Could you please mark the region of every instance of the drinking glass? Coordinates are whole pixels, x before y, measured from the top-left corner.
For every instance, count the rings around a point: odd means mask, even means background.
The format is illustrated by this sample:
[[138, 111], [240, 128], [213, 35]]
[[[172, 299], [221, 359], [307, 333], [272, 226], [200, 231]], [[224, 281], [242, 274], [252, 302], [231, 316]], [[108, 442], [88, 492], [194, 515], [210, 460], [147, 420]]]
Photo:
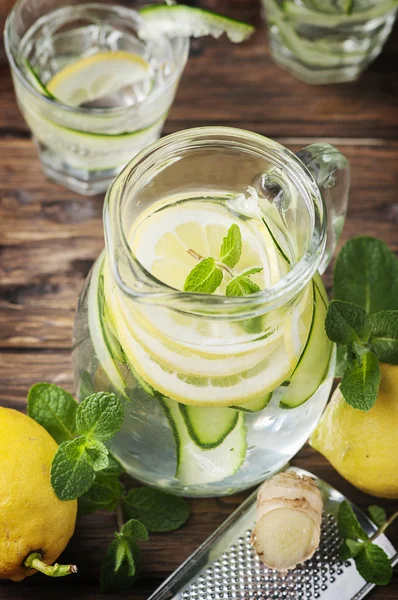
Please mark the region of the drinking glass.
[[345, 82], [357, 79], [361, 74], [380, 53], [390, 33], [395, 21], [398, 6], [395, 0], [262, 0], [269, 30], [269, 39], [272, 55], [276, 63], [285, 68], [298, 78], [310, 84], [323, 84]]
[[[5, 27], [5, 45], [12, 72], [18, 105], [32, 133], [44, 172], [53, 180], [82, 194], [90, 195], [105, 191], [113, 179], [136, 153], [159, 137], [188, 56], [189, 42], [184, 38], [169, 39], [161, 34], [144, 42], [137, 35], [140, 17], [138, 12], [108, 0], [102, 0], [87, 4], [74, 0], [18, 0], [10, 14]], [[95, 59], [95, 55], [110, 51], [135, 57], [136, 64], [131, 63], [131, 69], [144, 64], [148, 67], [145, 77], [125, 87], [116, 86], [112, 88], [113, 67], [102, 64], [103, 74], [96, 84], [103, 86], [105, 95], [88, 102], [71, 106], [56, 99], [47, 89], [58, 75], [58, 84], [62, 76], [66, 91], [74, 85], [84, 92], [85, 78], [76, 67], [80, 60]], [[82, 81], [74, 84], [73, 68]]]
[[[349, 166], [344, 156], [329, 144], [313, 144], [296, 155], [281, 145], [257, 134], [231, 128], [205, 127], [172, 134], [149, 146], [130, 162], [109, 188], [104, 205], [105, 249], [95, 263], [79, 299], [74, 332], [74, 359], [75, 379], [80, 399], [99, 390], [114, 391], [125, 405], [124, 425], [109, 447], [131, 475], [145, 483], [187, 496], [209, 496], [229, 494], [252, 486], [281, 469], [302, 446], [316, 425], [328, 398], [334, 376], [335, 352], [323, 329], [328, 300], [319, 274], [329, 263], [344, 222], [349, 184]], [[171, 287], [149, 271], [148, 260], [155, 251], [163, 255], [159, 240], [159, 222], [164, 224], [170, 242], [173, 219], [182, 222], [185, 214], [194, 215], [185, 234], [187, 249], [199, 227], [206, 227], [210, 235], [227, 215], [239, 223], [244, 235], [251, 222], [250, 213], [232, 203], [244, 199], [248, 186], [258, 201], [255, 223], [263, 233], [270, 261], [282, 265], [284, 275], [263, 290], [248, 296], [234, 297], [186, 292]], [[153, 244], [149, 233], [140, 234], [154, 216], [156, 225], [152, 231], [158, 238]], [[210, 213], [214, 222], [205, 224]]]

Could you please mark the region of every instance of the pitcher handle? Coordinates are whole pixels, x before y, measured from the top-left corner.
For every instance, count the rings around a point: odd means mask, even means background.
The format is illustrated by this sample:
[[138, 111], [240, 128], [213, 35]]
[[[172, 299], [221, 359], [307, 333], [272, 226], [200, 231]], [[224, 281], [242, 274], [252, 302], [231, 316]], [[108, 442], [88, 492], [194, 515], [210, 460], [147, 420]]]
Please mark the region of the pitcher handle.
[[315, 143], [302, 149], [297, 155], [314, 177], [321, 192], [327, 211], [327, 238], [325, 250], [319, 268], [321, 275], [325, 271], [331, 260], [341, 234], [344, 225], [350, 185], [350, 169], [348, 159], [331, 145], [326, 143]]

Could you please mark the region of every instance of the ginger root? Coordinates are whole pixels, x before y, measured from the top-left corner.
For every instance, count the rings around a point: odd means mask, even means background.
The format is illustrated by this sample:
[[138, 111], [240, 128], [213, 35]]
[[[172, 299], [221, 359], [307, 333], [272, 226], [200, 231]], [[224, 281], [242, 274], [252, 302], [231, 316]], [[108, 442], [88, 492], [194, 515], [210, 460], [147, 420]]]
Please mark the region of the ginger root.
[[283, 572], [294, 568], [299, 564], [312, 557], [319, 545], [323, 505], [321, 494], [312, 479], [305, 476], [301, 477], [293, 472], [284, 472], [277, 475], [263, 483], [259, 490], [257, 500], [256, 523], [253, 531], [251, 543], [263, 563], [268, 567]]

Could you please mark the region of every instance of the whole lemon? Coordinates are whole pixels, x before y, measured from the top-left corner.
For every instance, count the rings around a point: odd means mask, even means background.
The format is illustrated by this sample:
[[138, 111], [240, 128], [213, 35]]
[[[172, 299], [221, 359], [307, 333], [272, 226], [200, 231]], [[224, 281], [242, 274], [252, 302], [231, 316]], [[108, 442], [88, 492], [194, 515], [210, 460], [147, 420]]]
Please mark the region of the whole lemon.
[[383, 498], [398, 498], [398, 365], [381, 364], [381, 381], [376, 404], [367, 412], [352, 408], [344, 399], [338, 387], [335, 392], [310, 440], [311, 446], [325, 456], [339, 473], [352, 484], [366, 493]]
[[50, 470], [53, 457], [58, 448], [57, 444], [44, 428], [32, 419], [17, 411], [0, 407], [0, 579], [11, 579], [17, 582], [37, 571], [24, 567], [24, 561], [31, 552], [38, 551], [45, 563], [51, 564], [56, 560], [68, 543], [74, 531], [77, 511], [77, 501], [62, 501], [58, 499], [50, 484]]

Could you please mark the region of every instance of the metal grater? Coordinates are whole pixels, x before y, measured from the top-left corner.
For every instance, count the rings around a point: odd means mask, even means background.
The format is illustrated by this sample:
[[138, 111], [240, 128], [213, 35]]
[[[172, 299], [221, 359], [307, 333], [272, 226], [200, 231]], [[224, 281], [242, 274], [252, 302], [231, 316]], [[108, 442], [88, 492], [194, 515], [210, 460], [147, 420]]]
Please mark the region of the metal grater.
[[[287, 470], [313, 477], [324, 499], [324, 509], [320, 547], [312, 559], [285, 574], [266, 568], [261, 562], [249, 543], [255, 516], [257, 491], [252, 494], [154, 593], [148, 600], [249, 600], [254, 599], [271, 600], [360, 600], [373, 588], [373, 584], [369, 584], [358, 574], [353, 561], [342, 562], [337, 558], [340, 542], [336, 519], [339, 503], [346, 498], [332, 487], [308, 472], [294, 467]], [[386, 552], [394, 564], [398, 561], [398, 553], [383, 534], [376, 541]], [[369, 536], [376, 532], [376, 527], [357, 507], [352, 506], [362, 526]]]

